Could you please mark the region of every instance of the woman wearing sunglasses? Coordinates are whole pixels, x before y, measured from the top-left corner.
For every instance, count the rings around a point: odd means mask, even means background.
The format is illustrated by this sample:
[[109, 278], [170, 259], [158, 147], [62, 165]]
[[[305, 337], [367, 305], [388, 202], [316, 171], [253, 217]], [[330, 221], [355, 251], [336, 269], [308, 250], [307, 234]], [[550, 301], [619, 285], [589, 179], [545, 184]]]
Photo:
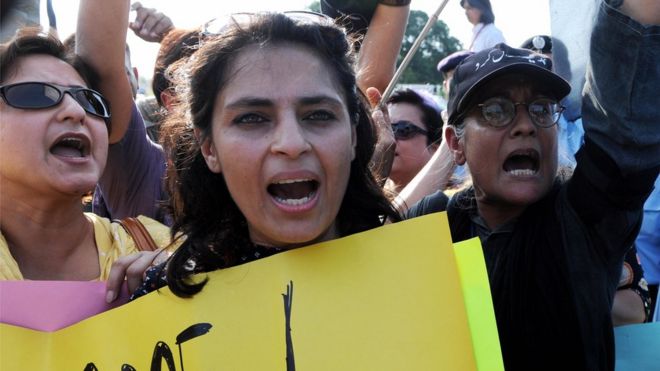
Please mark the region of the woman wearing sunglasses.
[[336, 238], [380, 226], [384, 218], [400, 219], [367, 166], [374, 150], [374, 133], [364, 101], [358, 96], [351, 49], [345, 33], [328, 19], [317, 15], [287, 14], [240, 14], [228, 20], [217, 37], [210, 37], [180, 71], [187, 71], [176, 84], [183, 102], [163, 126], [164, 135], [177, 137], [176, 176], [173, 195], [181, 201], [182, 211], [174, 220], [173, 233], [184, 233], [187, 238], [165, 266], [156, 267], [147, 273], [147, 279], [138, 295], [163, 285], [164, 280], [177, 295], [190, 296], [202, 289], [204, 283], [193, 282], [190, 277], [193, 273], [228, 267], [286, 250]]
[[[633, 244], [642, 219], [642, 204], [652, 189], [660, 167], [660, 107], [657, 103], [657, 88], [660, 84], [660, 72], [657, 63], [660, 58], [660, 2], [625, 0], [619, 10], [605, 2], [601, 4], [591, 39], [591, 58], [583, 103], [585, 143], [576, 156], [577, 166], [572, 177], [564, 183], [557, 181], [557, 121], [562, 110], [559, 101], [569, 93], [570, 85], [552, 71], [550, 60], [529, 50], [515, 49], [502, 44], [469, 57], [456, 69], [448, 102], [449, 125], [445, 138], [458, 164], [467, 164], [473, 181], [472, 187], [453, 196], [447, 209], [453, 241], [477, 237], [481, 239], [488, 272], [504, 363], [507, 370], [549, 369], [612, 370], [614, 366], [614, 344], [610, 312], [625, 253]], [[414, 206], [410, 215], [421, 215], [429, 210]], [[640, 24], [643, 18], [649, 26]]]
[[411, 89], [395, 91], [388, 100], [388, 109], [396, 144], [396, 150], [389, 179], [393, 183], [392, 188], [397, 192], [404, 188], [425, 165], [440, 145], [443, 125], [440, 108], [433, 98], [422, 92], [418, 92]]
[[[94, 187], [104, 169], [107, 155], [111, 115], [108, 102], [102, 95], [88, 87], [96, 80], [95, 72], [77, 56], [67, 53], [59, 40], [27, 28], [6, 44], [0, 45], [0, 222], [0, 279], [18, 280], [25, 279], [50, 280], [103, 280], [107, 278], [112, 263], [120, 256], [137, 252], [135, 243], [119, 225], [82, 211], [81, 196]], [[145, 217], [142, 221], [158, 244], [165, 245], [169, 239], [167, 228]]]

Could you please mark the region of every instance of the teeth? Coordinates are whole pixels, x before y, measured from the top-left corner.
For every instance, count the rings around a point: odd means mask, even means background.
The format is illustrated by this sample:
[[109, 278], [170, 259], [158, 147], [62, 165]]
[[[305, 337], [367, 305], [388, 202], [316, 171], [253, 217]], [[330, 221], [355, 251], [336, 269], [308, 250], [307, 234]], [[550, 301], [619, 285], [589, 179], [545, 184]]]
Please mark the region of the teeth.
[[531, 176], [536, 174], [536, 171], [528, 169], [522, 169], [520, 170], [514, 170], [508, 171], [508, 173], [514, 176]]
[[311, 181], [311, 179], [285, 179], [283, 180], [278, 181], [274, 184], [289, 184], [303, 182]]
[[297, 206], [302, 205], [310, 201], [311, 197], [309, 196], [305, 196], [305, 197], [298, 199], [286, 199], [278, 197], [275, 197], [276, 201], [280, 203], [292, 206]]

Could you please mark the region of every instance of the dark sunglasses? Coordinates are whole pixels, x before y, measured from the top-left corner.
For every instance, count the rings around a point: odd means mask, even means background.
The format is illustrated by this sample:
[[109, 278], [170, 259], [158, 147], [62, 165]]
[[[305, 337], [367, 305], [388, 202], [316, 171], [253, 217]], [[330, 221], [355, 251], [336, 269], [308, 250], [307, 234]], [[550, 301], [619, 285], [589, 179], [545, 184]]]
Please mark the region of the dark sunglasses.
[[80, 87], [69, 87], [41, 82], [21, 82], [0, 87], [0, 95], [9, 106], [21, 109], [42, 109], [56, 106], [61, 103], [65, 93], [68, 93], [73, 99], [77, 101], [86, 112], [94, 116], [107, 120], [111, 117], [109, 104], [101, 94], [93, 90]]
[[394, 136], [396, 140], [404, 140], [409, 139], [421, 134], [426, 136], [428, 133], [427, 131], [419, 127], [408, 121], [401, 120], [392, 124], [392, 128]]

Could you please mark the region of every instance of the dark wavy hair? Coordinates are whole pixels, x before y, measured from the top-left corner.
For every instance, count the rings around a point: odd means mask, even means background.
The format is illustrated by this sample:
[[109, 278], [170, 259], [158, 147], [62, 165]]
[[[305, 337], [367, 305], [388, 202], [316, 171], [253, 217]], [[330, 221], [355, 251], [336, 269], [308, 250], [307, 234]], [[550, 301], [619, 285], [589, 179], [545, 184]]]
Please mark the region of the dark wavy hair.
[[441, 109], [438, 104], [430, 98], [426, 92], [419, 92], [409, 88], [395, 91], [387, 101], [388, 104], [405, 103], [411, 104], [417, 107], [422, 113], [422, 121], [425, 126], [428, 133], [427, 136], [427, 145], [438, 144], [442, 141], [442, 130], [443, 122], [441, 114]]
[[72, 66], [88, 85], [91, 88], [95, 88], [98, 81], [98, 74], [80, 57], [65, 47], [63, 43], [54, 36], [45, 32], [40, 27], [28, 27], [18, 30], [14, 37], [5, 43], [0, 45], [0, 83], [4, 82], [12, 73], [16, 67], [19, 58], [35, 55], [49, 55], [61, 60]]
[[[286, 44], [293, 44], [312, 51], [325, 62], [344, 93], [346, 106], [357, 133], [356, 157], [351, 164], [348, 187], [336, 218], [339, 233], [343, 236], [381, 226], [385, 217], [395, 221], [400, 220], [400, 216], [383, 192], [375, 176], [369, 169], [369, 163], [374, 151], [376, 135], [365, 100], [356, 85], [352, 47], [344, 30], [329, 21], [320, 23], [298, 20], [281, 13], [261, 13], [250, 17], [249, 22], [232, 22], [216, 37], [209, 37], [190, 59], [185, 67], [177, 69], [184, 79], [177, 82], [177, 95], [181, 94], [181, 103], [163, 124], [163, 145], [170, 150], [170, 160], [175, 169], [168, 174], [176, 178], [168, 180], [174, 198], [179, 204], [174, 215], [173, 236], [186, 235], [185, 240], [167, 264], [166, 277], [170, 288], [177, 296], [188, 297], [200, 291], [206, 282], [195, 283], [189, 278], [194, 270], [208, 271], [235, 265], [240, 250], [253, 246], [248, 234], [247, 221], [231, 197], [222, 175], [210, 171], [200, 151], [200, 143], [211, 134], [215, 98], [229, 79], [230, 66], [247, 47], [256, 45], [263, 48]], [[202, 139], [195, 138], [193, 127], [201, 132]]]
[[489, 0], [460, 0], [461, 7], [464, 7], [464, 4], [467, 3], [472, 7], [477, 8], [481, 12], [481, 16], [479, 21], [484, 24], [494, 23], [495, 17]]
[[[78, 73], [88, 86], [89, 88], [96, 89], [99, 79], [97, 72], [79, 56], [69, 49], [58, 39], [54, 36], [45, 32], [39, 27], [26, 27], [18, 30], [14, 36], [8, 41], [0, 45], [0, 84], [4, 83], [15, 71], [19, 59], [34, 55], [46, 55], [54, 57], [63, 61], [70, 65]], [[108, 125], [110, 131], [109, 120], [105, 120]]]
[[164, 106], [161, 97], [161, 93], [171, 87], [172, 84], [167, 75], [167, 71], [168, 67], [176, 62], [189, 57], [197, 50], [201, 41], [202, 35], [199, 29], [188, 30], [184, 29], [174, 29], [167, 33], [161, 42], [154, 68], [152, 83], [152, 89], [159, 106]]

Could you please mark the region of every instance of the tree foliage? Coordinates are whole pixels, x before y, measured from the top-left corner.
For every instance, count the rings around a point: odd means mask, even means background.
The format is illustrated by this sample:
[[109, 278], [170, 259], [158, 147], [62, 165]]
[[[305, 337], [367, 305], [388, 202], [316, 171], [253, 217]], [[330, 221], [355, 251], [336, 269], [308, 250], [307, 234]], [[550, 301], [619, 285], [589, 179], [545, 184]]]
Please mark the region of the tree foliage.
[[[449, 35], [449, 30], [446, 24], [439, 19], [432, 28], [420, 46], [408, 67], [404, 72], [399, 82], [403, 84], [440, 84], [442, 81], [442, 75], [437, 71], [436, 67], [439, 61], [446, 56], [454, 52], [462, 49], [461, 43], [455, 38]], [[411, 10], [402, 45], [402, 48], [397, 63], [400, 64], [404, 57], [408, 52], [419, 34], [427, 22], [429, 17], [424, 11], [416, 10]], [[314, 1], [306, 7], [311, 11], [321, 12], [320, 1]]]
[[[461, 43], [455, 38], [449, 35], [449, 30], [446, 24], [439, 19], [432, 28], [420, 46], [407, 68], [404, 72], [399, 83], [410, 84], [438, 84], [442, 82], [442, 77], [436, 68], [439, 61], [446, 56], [454, 52], [462, 49]], [[425, 12], [417, 10], [411, 10], [404, 38], [400, 55], [397, 63], [400, 64], [427, 22], [429, 17]]]

